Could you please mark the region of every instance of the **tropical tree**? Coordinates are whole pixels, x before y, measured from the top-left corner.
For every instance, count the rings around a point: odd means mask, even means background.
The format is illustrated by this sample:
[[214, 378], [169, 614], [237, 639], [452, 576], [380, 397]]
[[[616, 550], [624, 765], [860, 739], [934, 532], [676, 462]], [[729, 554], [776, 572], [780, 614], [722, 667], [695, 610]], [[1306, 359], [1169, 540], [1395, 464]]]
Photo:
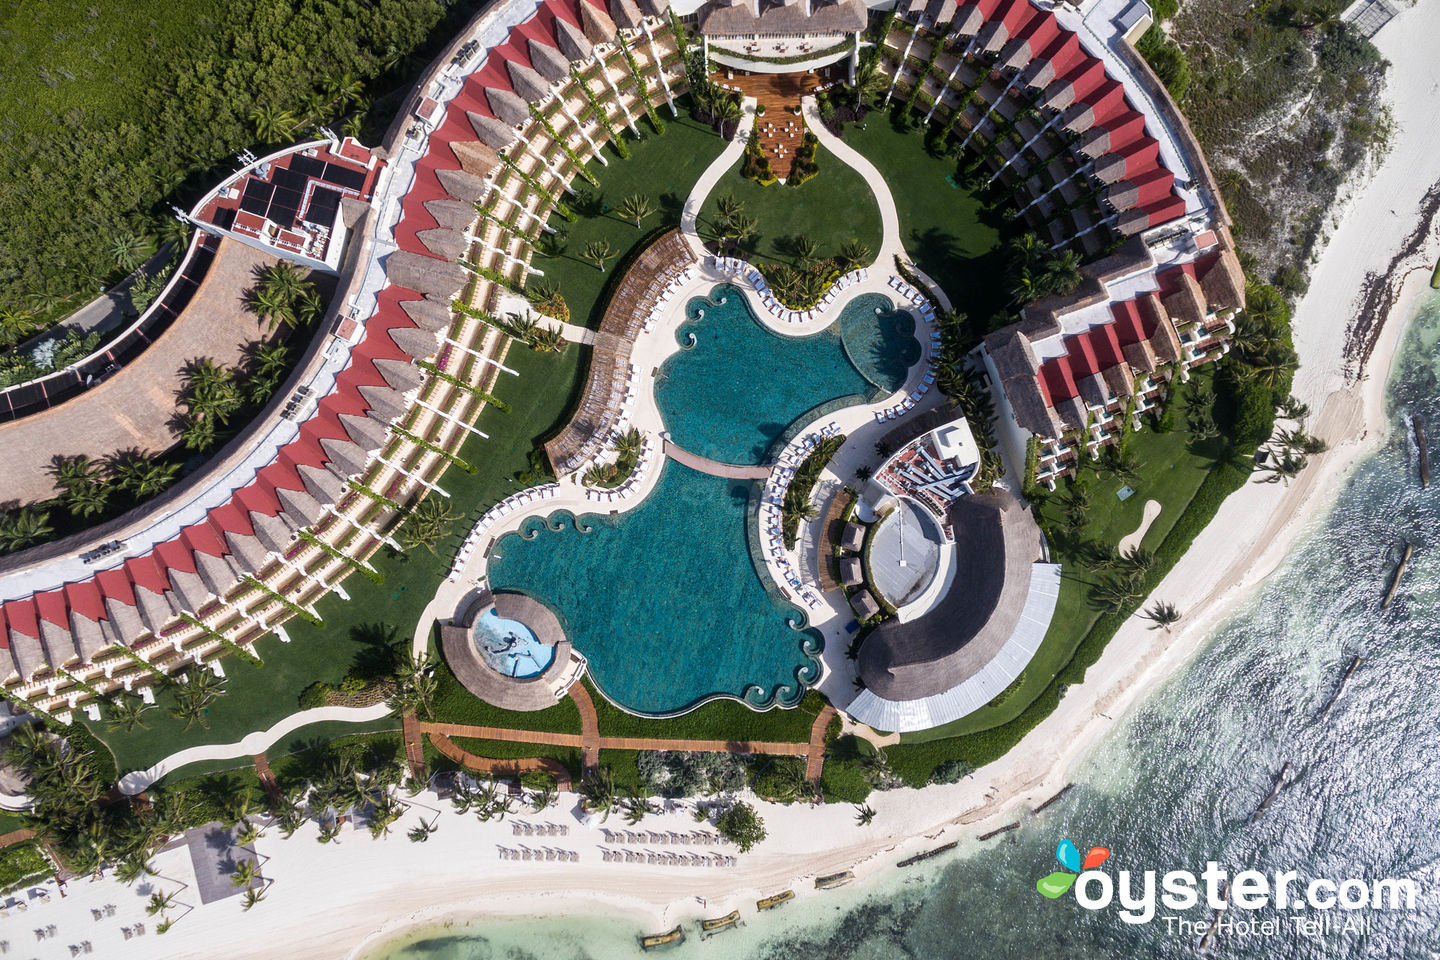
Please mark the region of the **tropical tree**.
[[238, 861], [234, 872], [231, 877], [232, 885], [238, 887], [251, 887], [257, 877], [257, 866], [253, 859]]
[[420, 843], [428, 841], [429, 837], [438, 830], [438, 815], [433, 822], [427, 822], [423, 820], [407, 832], [407, 837], [411, 842]]
[[152, 893], [147, 903], [146, 910], [147, 915], [153, 916], [170, 908], [175, 901], [178, 891], [167, 893], [157, 891]]
[[448, 504], [440, 498], [428, 497], [414, 508], [400, 531], [399, 538], [402, 545], [407, 549], [422, 547], [436, 555], [436, 546], [449, 532], [451, 526], [458, 516], [450, 511]]
[[141, 695], [126, 691], [111, 701], [108, 709], [107, 728], [113, 731], [123, 729], [128, 732], [134, 730], [137, 726], [143, 729], [148, 729], [141, 718], [153, 705], [145, 702]]
[[159, 463], [137, 454], [123, 455], [113, 463], [112, 470], [118, 486], [129, 492], [137, 499], [144, 499], [160, 492], [170, 485], [178, 476], [180, 465]]
[[586, 260], [595, 264], [600, 271], [604, 271], [605, 263], [614, 256], [614, 252], [608, 241], [603, 239], [599, 239], [590, 242], [585, 246], [584, 256]]
[[246, 890], [242, 903], [242, 910], [247, 911], [264, 899], [266, 894], [263, 889], [250, 888]]
[[1259, 482], [1270, 483], [1277, 483], [1282, 482], [1286, 485], [1300, 473], [1307, 464], [1307, 458], [1302, 454], [1298, 455], [1290, 450], [1286, 450], [1278, 456], [1272, 458], [1265, 464], [1259, 468], [1260, 472], [1269, 474]]
[[113, 239], [111, 247], [111, 256], [117, 266], [127, 271], [132, 270], [141, 264], [145, 259], [148, 248], [148, 240], [143, 235], [127, 232], [116, 235]]
[[741, 853], [745, 853], [764, 840], [766, 833], [763, 820], [751, 805], [742, 801], [733, 804], [724, 811], [716, 821], [716, 826], [720, 833], [735, 843]]
[[731, 194], [723, 194], [717, 200], [717, 219], [727, 222], [731, 221], [744, 212], [744, 204]]
[[34, 544], [48, 539], [54, 535], [54, 529], [49, 523], [49, 511], [36, 506], [24, 506], [17, 511], [0, 514], [0, 549], [11, 552], [20, 550]]
[[257, 105], [251, 112], [249, 118], [256, 136], [264, 143], [275, 144], [289, 139], [300, 123], [293, 113], [267, 105]]
[[637, 230], [640, 228], [642, 221], [652, 213], [654, 209], [649, 197], [641, 192], [625, 197], [620, 206], [620, 212], [624, 218], [633, 222]]
[[838, 256], [842, 269], [848, 271], [870, 260], [871, 252], [868, 246], [856, 238], [853, 238], [841, 246]]
[[807, 267], [815, 260], [818, 253], [819, 245], [813, 238], [807, 235], [798, 235], [792, 239], [792, 250], [799, 264], [803, 267]]
[[1153, 621], [1150, 630], [1163, 629], [1168, 633], [1171, 627], [1181, 619], [1181, 613], [1175, 605], [1166, 601], [1157, 601], [1142, 614], [1144, 618]]
[[872, 822], [877, 812], [868, 805], [861, 805], [856, 807], [856, 821], [858, 826], [867, 826]]
[[615, 801], [615, 787], [613, 774], [609, 767], [601, 767], [582, 780], [579, 791], [583, 807], [589, 812], [603, 812], [602, 821], [608, 819]]
[[1091, 591], [1092, 598], [1104, 609], [1112, 613], [1117, 613], [1140, 598], [1142, 587], [1140, 577], [1133, 575], [1128, 576], [1108, 577], [1096, 584]]
[[156, 875], [157, 871], [151, 866], [141, 849], [125, 857], [116, 867], [115, 876], [127, 885], [131, 885], [142, 877]]

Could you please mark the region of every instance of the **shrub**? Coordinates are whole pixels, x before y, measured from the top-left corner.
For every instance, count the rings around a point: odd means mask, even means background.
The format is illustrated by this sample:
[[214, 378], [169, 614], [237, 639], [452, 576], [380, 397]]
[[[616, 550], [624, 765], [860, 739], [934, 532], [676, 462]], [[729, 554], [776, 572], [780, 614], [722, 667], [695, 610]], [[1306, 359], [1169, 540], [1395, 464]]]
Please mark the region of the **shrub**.
[[951, 759], [937, 765], [931, 775], [931, 780], [938, 784], [950, 784], [955, 783], [974, 772], [974, 768], [963, 760]]
[[722, 835], [734, 842], [741, 853], [747, 852], [766, 838], [766, 832], [763, 820], [750, 804], [743, 802], [736, 802], [722, 813], [715, 824]]
[[333, 685], [324, 681], [316, 681], [305, 688], [298, 697], [298, 704], [301, 709], [312, 709], [327, 706], [329, 702], [329, 697], [335, 691]]

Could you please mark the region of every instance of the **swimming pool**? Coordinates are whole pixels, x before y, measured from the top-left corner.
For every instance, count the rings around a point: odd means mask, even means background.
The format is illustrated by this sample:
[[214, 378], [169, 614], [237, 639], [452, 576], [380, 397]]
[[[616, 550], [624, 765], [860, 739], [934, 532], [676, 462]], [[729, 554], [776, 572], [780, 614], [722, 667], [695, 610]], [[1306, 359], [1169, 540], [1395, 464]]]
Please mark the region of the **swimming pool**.
[[912, 317], [881, 294], [865, 294], [850, 303], [830, 330], [806, 337], [784, 337], [771, 332], [758, 321], [740, 288], [722, 283], [707, 296], [693, 299], [685, 307], [687, 319], [675, 334], [685, 348], [662, 365], [655, 385], [656, 399], [664, 422], [675, 443], [689, 452], [724, 463], [758, 464], [791, 424], [824, 403], [853, 395], [857, 403], [870, 397], [892, 393], [903, 384], [907, 370], [921, 355]]
[[477, 619], [474, 628], [474, 643], [488, 666], [507, 677], [525, 678], [539, 675], [553, 662], [555, 647], [540, 643], [530, 628], [520, 621], [501, 617], [490, 607]]
[[655, 489], [636, 509], [615, 517], [586, 514], [577, 520], [566, 513], [527, 520], [520, 533], [504, 536], [493, 548], [488, 570], [491, 589], [523, 590], [555, 609], [572, 644], [588, 659], [592, 678], [608, 698], [634, 712], [655, 715], [679, 712], [717, 694], [739, 697], [752, 706], [793, 705], [819, 676], [820, 635], [803, 626], [803, 614], [767, 591], [750, 557], [746, 516], [750, 484], [703, 474], [667, 460]]

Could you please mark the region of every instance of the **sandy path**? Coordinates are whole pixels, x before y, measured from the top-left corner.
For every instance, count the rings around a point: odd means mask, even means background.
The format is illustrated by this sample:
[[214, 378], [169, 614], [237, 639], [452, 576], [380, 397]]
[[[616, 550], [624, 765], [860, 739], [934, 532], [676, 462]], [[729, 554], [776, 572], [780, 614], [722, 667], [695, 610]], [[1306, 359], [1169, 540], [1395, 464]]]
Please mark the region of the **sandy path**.
[[1117, 548], [1122, 553], [1139, 546], [1154, 521], [1161, 514], [1162, 506], [1157, 500], [1149, 500], [1143, 505], [1142, 519], [1136, 530], [1122, 538], [1119, 542]]

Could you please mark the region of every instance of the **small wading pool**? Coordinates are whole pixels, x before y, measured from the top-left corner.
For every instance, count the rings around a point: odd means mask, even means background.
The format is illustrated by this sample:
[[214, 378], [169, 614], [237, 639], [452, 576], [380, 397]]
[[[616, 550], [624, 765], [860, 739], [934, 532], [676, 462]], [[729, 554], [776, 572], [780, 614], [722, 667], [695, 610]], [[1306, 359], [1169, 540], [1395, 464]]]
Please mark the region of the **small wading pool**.
[[523, 622], [499, 617], [492, 607], [487, 610], [477, 619], [474, 629], [474, 642], [488, 666], [505, 676], [524, 678], [538, 675], [550, 665], [554, 657], [554, 647], [541, 644], [530, 629]]

